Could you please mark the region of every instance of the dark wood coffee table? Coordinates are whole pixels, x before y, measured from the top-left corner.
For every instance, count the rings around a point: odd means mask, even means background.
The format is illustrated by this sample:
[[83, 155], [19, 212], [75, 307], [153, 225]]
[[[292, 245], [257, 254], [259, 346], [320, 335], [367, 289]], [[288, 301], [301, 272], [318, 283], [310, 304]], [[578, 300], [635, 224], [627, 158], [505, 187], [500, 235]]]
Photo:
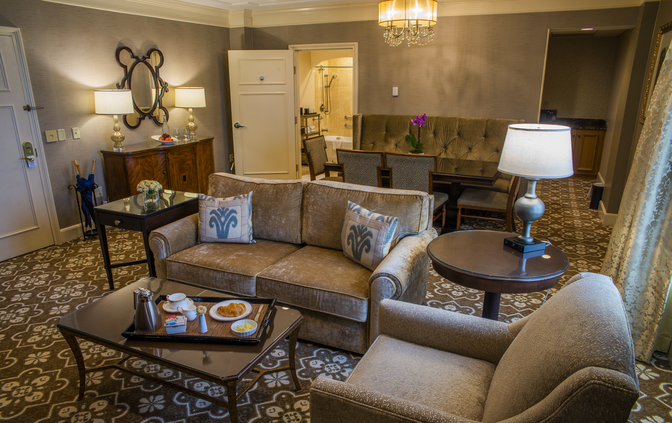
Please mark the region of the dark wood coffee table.
[[485, 291], [482, 317], [497, 320], [501, 293], [529, 293], [549, 289], [554, 286], [566, 271], [569, 265], [568, 257], [559, 249], [549, 245], [543, 254], [535, 257], [526, 256], [502, 244], [505, 238], [519, 235], [513, 233], [493, 231], [459, 231], [442, 235], [429, 243], [427, 250], [436, 272], [453, 282], [468, 287]]
[[[111, 368], [122, 370], [228, 408], [232, 422], [237, 422], [237, 402], [257, 381], [263, 374], [273, 371], [289, 370], [297, 391], [301, 389], [296, 372], [295, 361], [295, 347], [299, 330], [303, 317], [297, 310], [277, 306], [264, 335], [258, 344], [248, 345], [159, 342], [129, 340], [121, 335], [134, 320], [133, 291], [140, 287], [149, 288], [155, 295], [164, 295], [179, 292], [192, 296], [229, 296], [199, 287], [155, 278], [144, 278], [104, 297], [61, 318], [57, 326], [72, 350], [79, 372], [79, 400], [84, 398], [86, 373]], [[149, 374], [138, 372], [121, 365], [130, 357], [137, 357], [225, 386], [227, 390], [228, 402], [182, 386], [173, 384]], [[81, 338], [123, 352], [127, 356], [114, 364], [86, 369], [77, 338]], [[261, 369], [255, 368], [271, 351], [289, 336], [289, 365], [271, 369]], [[253, 379], [240, 393], [236, 394], [236, 383], [250, 371], [257, 373]]]

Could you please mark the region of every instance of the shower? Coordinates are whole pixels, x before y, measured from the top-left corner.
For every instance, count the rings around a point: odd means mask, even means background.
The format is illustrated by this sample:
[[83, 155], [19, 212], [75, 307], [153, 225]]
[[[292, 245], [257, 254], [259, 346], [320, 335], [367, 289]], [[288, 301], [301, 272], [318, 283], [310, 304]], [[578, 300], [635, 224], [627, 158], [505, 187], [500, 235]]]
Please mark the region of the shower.
[[321, 104], [320, 109], [325, 115], [329, 115], [331, 112], [331, 98], [330, 89], [333, 82], [337, 77], [337, 74], [333, 74], [329, 80], [329, 75], [325, 73], [324, 78], [325, 83], [323, 84], [322, 91], [322, 106]]

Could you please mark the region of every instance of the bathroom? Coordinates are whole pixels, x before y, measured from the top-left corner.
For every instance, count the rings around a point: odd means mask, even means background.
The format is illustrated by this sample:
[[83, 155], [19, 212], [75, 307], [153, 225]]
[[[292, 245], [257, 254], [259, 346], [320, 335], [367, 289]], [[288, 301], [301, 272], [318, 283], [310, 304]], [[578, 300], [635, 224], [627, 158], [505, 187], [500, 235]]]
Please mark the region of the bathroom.
[[[327, 156], [330, 161], [336, 161], [336, 148], [352, 149], [353, 83], [353, 56], [352, 49], [334, 49], [332, 50], [321, 50], [299, 51], [298, 65], [300, 102], [299, 107], [303, 109], [303, 114], [301, 120], [301, 139], [324, 135], [327, 146]], [[305, 166], [305, 155], [304, 155], [303, 160]]]

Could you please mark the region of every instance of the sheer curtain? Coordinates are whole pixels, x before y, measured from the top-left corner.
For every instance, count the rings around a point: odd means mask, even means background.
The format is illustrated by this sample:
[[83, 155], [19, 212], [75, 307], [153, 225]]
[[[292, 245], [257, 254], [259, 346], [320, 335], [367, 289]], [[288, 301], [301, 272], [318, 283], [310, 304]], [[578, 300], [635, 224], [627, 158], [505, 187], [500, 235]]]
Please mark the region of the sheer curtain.
[[672, 218], [672, 115], [672, 55], [668, 54], [664, 62], [647, 111], [647, 118], [638, 142], [633, 164], [626, 185], [617, 220], [613, 230], [601, 273], [612, 277], [623, 297], [627, 313], [630, 320], [637, 359], [649, 363], [654, 350], [654, 345], [664, 311], [672, 275], [672, 227], [670, 222]]

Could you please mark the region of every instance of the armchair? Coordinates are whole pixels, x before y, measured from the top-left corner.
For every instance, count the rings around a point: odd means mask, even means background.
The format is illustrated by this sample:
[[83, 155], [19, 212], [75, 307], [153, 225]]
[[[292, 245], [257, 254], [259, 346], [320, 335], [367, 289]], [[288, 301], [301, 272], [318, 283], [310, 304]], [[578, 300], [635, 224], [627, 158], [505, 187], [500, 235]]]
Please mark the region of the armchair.
[[576, 276], [562, 289], [531, 315], [510, 324], [392, 300], [383, 300], [380, 305], [379, 336], [347, 380], [342, 382], [320, 377], [314, 381], [310, 389], [311, 419], [314, 423], [363, 421], [370, 422], [500, 422], [514, 423], [531, 422], [627, 422], [631, 408], [640, 394], [634, 366], [634, 353], [628, 322], [619, 293], [608, 276], [586, 273]]

